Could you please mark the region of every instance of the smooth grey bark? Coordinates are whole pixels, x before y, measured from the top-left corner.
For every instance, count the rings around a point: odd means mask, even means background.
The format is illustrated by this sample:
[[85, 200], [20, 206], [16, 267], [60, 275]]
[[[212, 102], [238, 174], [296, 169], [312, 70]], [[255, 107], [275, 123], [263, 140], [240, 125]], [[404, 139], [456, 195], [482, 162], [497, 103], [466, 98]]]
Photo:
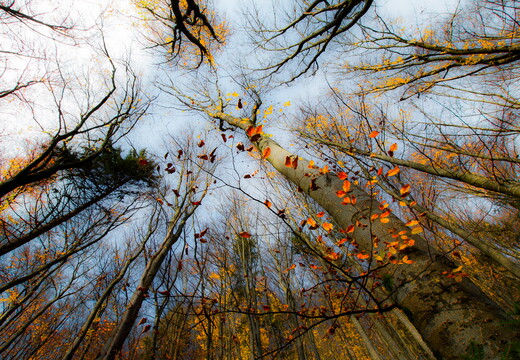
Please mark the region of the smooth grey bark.
[[[411, 264], [401, 265], [390, 264], [380, 271], [379, 275], [391, 277], [394, 285], [393, 300], [411, 315], [411, 320], [432, 350], [439, 356], [446, 359], [460, 359], [466, 354], [471, 343], [482, 345], [487, 359], [498, 359], [511, 342], [519, 338], [518, 333], [507, 328], [502, 324], [509, 319], [504, 311], [467, 278], [457, 282], [440, 273], [456, 268], [452, 262], [429, 246], [427, 240], [420, 236], [410, 234], [410, 229], [394, 215], [390, 214], [388, 223], [369, 220], [372, 214], [381, 214], [378, 201], [363, 189], [355, 185], [351, 185], [351, 194], [357, 198], [357, 204], [341, 205], [342, 199], [336, 195], [336, 191], [341, 190], [344, 182], [332, 173], [320, 174], [317, 170], [309, 168], [309, 162], [286, 150], [269, 137], [262, 135], [253, 139], [253, 143], [260, 153], [269, 148], [271, 153], [266, 159], [274, 168], [302, 191], [315, 200], [344, 229], [351, 225], [356, 225], [353, 236], [361, 249], [371, 252], [373, 247], [372, 237], [376, 236], [382, 243], [395, 241], [391, 235], [405, 230], [410, 239], [415, 239], [415, 245], [402, 252], [415, 262]], [[208, 115], [245, 131], [255, 123], [219, 112], [207, 112]], [[287, 158], [299, 160], [296, 169], [285, 165]]]

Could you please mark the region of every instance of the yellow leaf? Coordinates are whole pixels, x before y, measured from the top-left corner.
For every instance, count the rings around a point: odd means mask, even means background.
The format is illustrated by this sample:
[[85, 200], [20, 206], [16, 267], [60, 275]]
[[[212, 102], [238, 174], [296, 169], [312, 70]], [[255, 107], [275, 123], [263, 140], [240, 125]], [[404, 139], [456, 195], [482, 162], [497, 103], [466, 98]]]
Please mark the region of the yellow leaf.
[[400, 172], [400, 170], [397, 166], [392, 169], [388, 171], [386, 176], [389, 177], [394, 176]]
[[417, 228], [413, 228], [411, 232], [413, 234], [417, 234], [423, 232], [423, 229], [420, 227], [415, 227]]
[[419, 224], [420, 223], [416, 220], [412, 220], [410, 221], [405, 224], [406, 226], [410, 226], [411, 227]]
[[325, 223], [322, 224], [322, 227], [327, 231], [331, 231], [333, 228], [333, 224], [325, 222]]
[[292, 102], [288, 101], [284, 103], [283, 106], [289, 106], [292, 104], [290, 103]]

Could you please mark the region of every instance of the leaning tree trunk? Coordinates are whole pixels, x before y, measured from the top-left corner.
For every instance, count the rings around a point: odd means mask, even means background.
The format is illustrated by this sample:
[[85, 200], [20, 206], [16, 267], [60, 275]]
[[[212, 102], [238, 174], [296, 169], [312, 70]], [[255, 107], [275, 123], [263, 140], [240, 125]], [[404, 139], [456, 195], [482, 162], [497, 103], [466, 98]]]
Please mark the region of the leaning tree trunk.
[[[384, 213], [379, 208], [379, 202], [359, 186], [352, 185], [349, 195], [353, 195], [357, 200], [356, 204], [344, 205], [335, 192], [342, 189], [343, 183], [336, 174], [327, 173], [323, 174], [309, 166], [309, 161], [287, 151], [269, 137], [251, 131], [254, 123], [246, 119], [234, 117], [223, 113], [207, 113], [213, 118], [227, 122], [231, 126], [244, 130], [257, 148], [278, 172], [313, 199], [328, 212], [341, 228], [345, 229], [352, 225], [356, 226], [352, 236], [359, 245], [360, 249], [369, 252], [373, 249], [373, 238], [377, 237], [381, 243], [396, 241], [391, 235], [402, 232], [415, 241], [415, 245], [408, 248], [403, 253], [415, 262], [411, 264], [390, 264], [378, 273], [391, 278], [394, 285], [393, 300], [411, 316], [411, 320], [430, 347], [436, 354], [445, 359], [461, 359], [468, 351], [468, 345], [475, 344], [483, 347], [486, 358], [500, 358], [501, 353], [507, 351], [512, 341], [518, 338], [518, 334], [503, 325], [508, 318], [504, 311], [467, 278], [458, 282], [440, 273], [452, 271], [455, 266], [444, 256], [431, 247], [422, 236], [411, 234], [409, 229], [402, 221], [392, 214], [388, 216], [389, 222], [370, 221], [371, 215]], [[286, 166], [287, 160], [293, 166]]]
[[143, 272], [138, 286], [130, 300], [121, 321], [116, 328], [113, 335], [103, 350], [103, 354], [97, 358], [100, 360], [110, 360], [115, 358], [120, 352], [137, 318], [142, 305], [153, 282], [155, 277], [168, 253], [181, 236], [187, 221], [196, 209], [196, 206], [188, 209], [178, 209], [169, 226], [168, 231], [163, 241], [158, 250], [152, 257]]

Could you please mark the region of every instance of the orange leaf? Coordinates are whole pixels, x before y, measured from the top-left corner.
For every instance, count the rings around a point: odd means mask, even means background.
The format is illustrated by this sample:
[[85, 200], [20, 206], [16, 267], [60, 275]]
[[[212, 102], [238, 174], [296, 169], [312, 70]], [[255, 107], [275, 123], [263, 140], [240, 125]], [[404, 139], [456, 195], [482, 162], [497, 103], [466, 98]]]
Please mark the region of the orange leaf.
[[348, 232], [346, 233], [350, 233], [354, 232], [355, 228], [355, 226], [353, 225], [349, 225], [346, 230]]
[[351, 204], [352, 202], [350, 197], [346, 196], [346, 198], [345, 196], [341, 204], [344, 205]]
[[251, 234], [247, 233], [249, 232], [243, 231], [239, 233], [239, 237], [240, 236], [244, 238], [250, 238], [251, 236]]
[[400, 194], [403, 195], [407, 194], [409, 191], [411, 187], [408, 183], [407, 185], [404, 185], [400, 190]]
[[357, 257], [360, 259], [366, 259], [370, 257], [370, 255], [366, 254], [357, 254]]
[[386, 216], [385, 218], [381, 218], [380, 221], [382, 223], [386, 223], [390, 222], [390, 218], [389, 220]]
[[254, 136], [255, 135], [260, 134], [262, 133], [263, 125], [259, 125], [258, 127], [254, 127], [252, 124], [251, 127], [250, 125], [246, 131], [246, 134], [250, 137]]
[[393, 152], [397, 150], [398, 147], [396, 143], [395, 143], [391, 145], [389, 149], [389, 150]]
[[307, 224], [309, 225], [311, 230], [317, 229], [318, 227], [317, 223], [312, 218], [308, 218], [307, 220]]
[[340, 190], [336, 192], [337, 197], [338, 197], [342, 198], [346, 196], [348, 194], [345, 191], [341, 190]]
[[321, 218], [322, 217], [325, 215], [325, 212], [322, 211], [322, 212], [317, 213], [316, 216]]
[[267, 147], [263, 150], [262, 155], [262, 159], [266, 159], [271, 154], [271, 150], [270, 147]]
[[345, 191], [345, 193], [348, 193], [349, 192], [351, 187], [351, 183], [347, 180], [346, 179], [343, 183], [343, 187], [342, 185], [343, 191]]
[[379, 216], [382, 218], [384, 218], [389, 216], [391, 212], [392, 211], [388, 210], [386, 211]]
[[340, 180], [346, 180], [348, 176], [345, 172], [339, 172], [337, 175]]
[[296, 266], [297, 265], [293, 264], [286, 270], [286, 272], [292, 270], [296, 268]]
[[406, 264], [411, 264], [415, 262], [416, 261], [409, 260], [407, 255], [406, 255], [402, 258], [402, 262]]
[[340, 240], [335, 244], [338, 246], [340, 246], [349, 240], [345, 238], [344, 238]]
[[327, 231], [331, 231], [333, 228], [333, 224], [326, 222], [322, 224], [322, 227]]
[[372, 131], [369, 135], [370, 138], [374, 138], [378, 136], [380, 133], [377, 131]]
[[414, 226], [419, 224], [420, 223], [416, 220], [412, 220], [408, 222], [404, 225], [409, 226]]
[[331, 252], [329, 253], [324, 257], [328, 260], [335, 261], [333, 260], [338, 260], [341, 256], [341, 254], [335, 252]]
[[400, 170], [397, 166], [387, 172], [386, 176], [389, 177], [393, 176], [399, 173], [400, 171]]
[[326, 165], [321, 169], [320, 170], [320, 174], [324, 175], [325, 174], [329, 172], [328, 166]]
[[269, 200], [265, 200], [264, 203], [269, 209], [272, 205], [272, 204]]

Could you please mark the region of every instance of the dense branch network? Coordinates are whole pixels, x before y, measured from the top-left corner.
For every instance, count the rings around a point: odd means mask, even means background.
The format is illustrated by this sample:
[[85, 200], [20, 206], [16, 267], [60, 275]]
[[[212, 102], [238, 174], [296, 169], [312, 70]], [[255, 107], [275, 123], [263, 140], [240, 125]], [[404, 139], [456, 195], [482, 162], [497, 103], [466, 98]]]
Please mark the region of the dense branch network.
[[[293, 80], [312, 70], [317, 71], [319, 64], [319, 58], [324, 55], [330, 44], [352, 29], [371, 8], [373, 0], [352, 0], [336, 1], [316, 0], [296, 13], [298, 17], [285, 26], [275, 30], [267, 29], [257, 19], [257, 27], [256, 32], [262, 37], [259, 41], [261, 48], [283, 54], [281, 60], [277, 60], [266, 67], [270, 75], [280, 72], [282, 68], [286, 67], [291, 63], [297, 63], [299, 68], [289, 81]], [[296, 41], [292, 41], [296, 37]]]

